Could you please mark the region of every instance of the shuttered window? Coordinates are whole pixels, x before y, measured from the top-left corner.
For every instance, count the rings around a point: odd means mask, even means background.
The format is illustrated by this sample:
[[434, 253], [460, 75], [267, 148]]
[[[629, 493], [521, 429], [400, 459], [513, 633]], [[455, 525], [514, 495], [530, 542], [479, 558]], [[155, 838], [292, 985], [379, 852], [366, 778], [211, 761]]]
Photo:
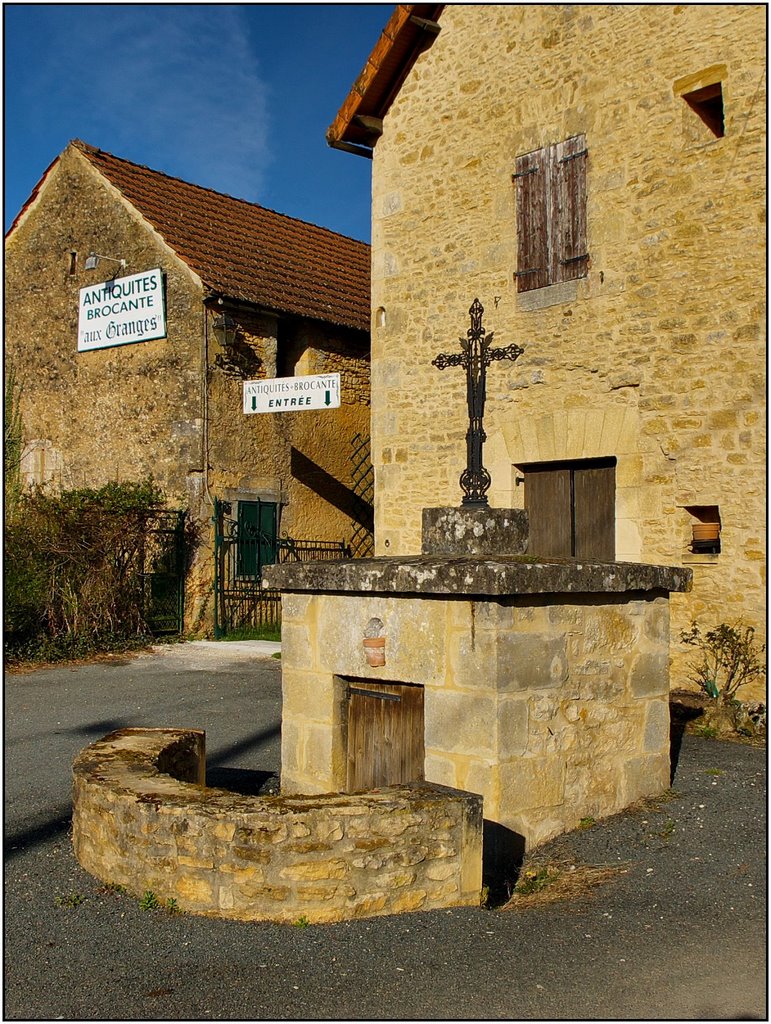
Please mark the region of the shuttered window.
[[545, 463], [521, 467], [525, 484], [525, 505], [529, 519], [529, 533], [528, 554], [544, 557], [574, 557], [611, 562], [615, 557], [615, 457], [569, 463]]
[[519, 292], [527, 291], [586, 276], [588, 269], [588, 253], [586, 211], [586, 140], [584, 135], [578, 135], [563, 142], [517, 157], [514, 178], [516, 197], [518, 244], [518, 266], [515, 274]]

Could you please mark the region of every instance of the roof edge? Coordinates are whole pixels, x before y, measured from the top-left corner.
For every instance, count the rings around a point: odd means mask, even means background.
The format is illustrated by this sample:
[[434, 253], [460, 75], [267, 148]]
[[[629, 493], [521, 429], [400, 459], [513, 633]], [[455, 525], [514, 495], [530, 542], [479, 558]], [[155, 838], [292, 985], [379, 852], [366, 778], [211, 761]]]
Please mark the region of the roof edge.
[[18, 212], [5, 234], [5, 239], [8, 240], [19, 224], [24, 218], [26, 214], [34, 204], [38, 198], [47, 180], [57, 164], [60, 162], [64, 154], [72, 143], [68, 143], [68, 146], [59, 154], [54, 159], [46, 169], [34, 187], [32, 191]]
[[[369, 157], [380, 135], [371, 121], [383, 118], [392, 104], [419, 55], [430, 46], [439, 30], [437, 20], [444, 8], [445, 4], [398, 4], [390, 18], [326, 134], [328, 145]], [[355, 123], [360, 118], [363, 123]]]
[[[252, 201], [208, 187], [148, 166], [91, 145], [79, 139], [74, 139], [68, 144], [78, 149], [88, 160], [91, 155], [97, 157], [102, 155], [116, 161], [136, 167], [169, 180], [179, 182], [186, 186], [217, 196], [223, 197], [233, 202], [260, 209], [276, 217], [282, 218], [326, 234], [336, 236], [369, 249], [370, 244], [322, 225], [293, 216]], [[109, 174], [103, 169], [94, 165], [97, 171], [110, 181]]]

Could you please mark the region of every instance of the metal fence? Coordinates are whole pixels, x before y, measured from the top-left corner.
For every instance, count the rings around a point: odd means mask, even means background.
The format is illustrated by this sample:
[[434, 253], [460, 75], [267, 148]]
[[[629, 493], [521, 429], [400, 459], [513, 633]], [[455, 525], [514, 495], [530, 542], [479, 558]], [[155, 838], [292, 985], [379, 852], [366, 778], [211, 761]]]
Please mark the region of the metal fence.
[[255, 518], [256, 525], [233, 518], [231, 503], [217, 499], [215, 503], [215, 526], [214, 635], [219, 639], [238, 629], [279, 628], [281, 616], [280, 591], [262, 589], [262, 569], [267, 564], [326, 560], [338, 560], [351, 557], [351, 548], [342, 541], [303, 540], [271, 536], [259, 527], [260, 517]]

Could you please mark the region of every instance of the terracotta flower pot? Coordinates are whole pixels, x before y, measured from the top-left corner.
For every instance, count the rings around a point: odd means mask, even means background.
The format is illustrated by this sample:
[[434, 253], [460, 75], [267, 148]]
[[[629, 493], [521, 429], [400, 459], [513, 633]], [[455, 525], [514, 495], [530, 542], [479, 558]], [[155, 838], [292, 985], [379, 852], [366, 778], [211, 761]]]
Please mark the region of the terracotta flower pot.
[[381, 637], [367, 638], [363, 638], [363, 645], [369, 667], [379, 667], [385, 665], [385, 646], [386, 638], [382, 636]]
[[718, 540], [720, 532], [720, 523], [697, 523], [692, 525], [693, 541], [714, 541]]

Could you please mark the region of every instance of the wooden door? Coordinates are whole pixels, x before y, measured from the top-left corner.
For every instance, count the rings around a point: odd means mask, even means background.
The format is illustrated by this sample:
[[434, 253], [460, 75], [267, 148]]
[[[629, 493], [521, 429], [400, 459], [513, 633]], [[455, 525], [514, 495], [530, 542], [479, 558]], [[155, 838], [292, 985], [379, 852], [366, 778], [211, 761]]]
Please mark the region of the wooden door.
[[529, 532], [528, 553], [536, 556], [547, 557], [572, 557], [571, 473], [568, 467], [557, 468], [549, 467], [528, 467], [525, 472], [525, 505], [529, 519]]
[[424, 779], [424, 722], [423, 687], [418, 685], [356, 681], [348, 685], [348, 739], [347, 792], [357, 792]]
[[573, 478], [574, 504], [574, 532], [575, 536], [574, 553], [576, 557], [601, 561], [613, 561], [615, 557], [615, 464], [598, 460], [595, 465], [575, 467]]
[[239, 576], [259, 577], [263, 566], [273, 564], [276, 560], [277, 518], [277, 503], [257, 501], [238, 501], [238, 527], [237, 572]]
[[525, 486], [525, 505], [529, 519], [529, 542], [528, 553], [536, 556], [556, 558], [573, 557], [611, 562], [615, 557], [615, 457], [602, 459], [540, 464], [523, 467]]

